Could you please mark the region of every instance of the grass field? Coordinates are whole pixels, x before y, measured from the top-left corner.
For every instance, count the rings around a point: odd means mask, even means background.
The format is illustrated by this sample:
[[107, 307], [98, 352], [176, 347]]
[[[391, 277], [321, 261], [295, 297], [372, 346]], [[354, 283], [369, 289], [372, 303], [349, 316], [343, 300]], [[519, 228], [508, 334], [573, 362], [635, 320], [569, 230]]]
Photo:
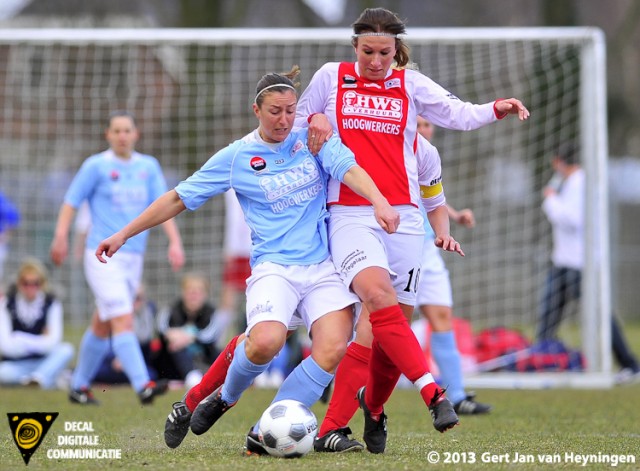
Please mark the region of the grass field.
[[[481, 390], [480, 398], [494, 404], [495, 410], [489, 416], [463, 417], [460, 425], [448, 433], [440, 434], [433, 429], [427, 411], [414, 390], [396, 390], [387, 406], [389, 437], [387, 451], [384, 455], [373, 455], [367, 452], [340, 455], [312, 453], [301, 459], [285, 460], [267, 457], [245, 457], [241, 454], [245, 434], [269, 403], [274, 391], [250, 389], [235, 408], [228, 412], [207, 434], [199, 437], [189, 434], [179, 449], [171, 450], [163, 442], [164, 421], [172, 402], [182, 396], [182, 391], [171, 391], [150, 406], [141, 407], [130, 387], [95, 390], [101, 403], [100, 407], [71, 405], [63, 391], [44, 392], [36, 389], [0, 388], [0, 409], [4, 418], [8, 412], [60, 412], [39, 448], [31, 458], [27, 469], [91, 470], [96, 469], [157, 470], [275, 470], [290, 469], [314, 471], [356, 469], [410, 470], [439, 469], [585, 469], [579, 464], [568, 461], [564, 453], [607, 455], [632, 455], [637, 463], [617, 465], [622, 469], [640, 469], [640, 415], [639, 411], [640, 383], [605, 391], [579, 390]], [[99, 436], [99, 448], [121, 449], [121, 460], [56, 460], [47, 458], [49, 450], [80, 447], [58, 446], [59, 437], [84, 433], [65, 432], [65, 421], [91, 422], [94, 432], [85, 434]], [[13, 437], [7, 421], [0, 428], [0, 470], [26, 469]], [[557, 455], [560, 463], [546, 464], [483, 463], [483, 459], [514, 459], [516, 453], [524, 455]], [[351, 425], [357, 438], [361, 438], [363, 420], [359, 410]], [[610, 463], [588, 464], [586, 469], [610, 469]], [[326, 406], [318, 403], [313, 410], [319, 418], [323, 417]], [[430, 464], [428, 459], [436, 451], [440, 457], [439, 464]], [[451, 463], [442, 463], [449, 456]]]

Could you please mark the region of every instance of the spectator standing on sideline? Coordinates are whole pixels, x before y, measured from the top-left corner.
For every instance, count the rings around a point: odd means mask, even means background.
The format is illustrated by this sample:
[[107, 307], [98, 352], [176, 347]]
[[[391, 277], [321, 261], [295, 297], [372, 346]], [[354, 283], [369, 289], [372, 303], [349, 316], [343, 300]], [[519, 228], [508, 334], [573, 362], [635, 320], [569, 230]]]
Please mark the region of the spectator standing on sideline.
[[[337, 373], [332, 399], [315, 444], [316, 451], [346, 451], [362, 447], [345, 436], [344, 428], [359, 405], [365, 414], [364, 440], [370, 453], [383, 453], [386, 446], [386, 416], [383, 408], [402, 373], [415, 385], [432, 415], [434, 428], [442, 432], [456, 425], [458, 418], [451, 403], [431, 375], [423, 352], [409, 325], [415, 306], [415, 293], [420, 265], [414, 254], [422, 252], [424, 241], [423, 218], [418, 208], [421, 189], [418, 183], [415, 158], [416, 116], [423, 116], [435, 124], [450, 129], [473, 130], [514, 113], [522, 120], [528, 119], [529, 112], [518, 99], [510, 98], [480, 105], [463, 102], [421, 73], [405, 69], [409, 62], [408, 47], [401, 38], [406, 32], [405, 24], [393, 13], [383, 8], [367, 8], [353, 24], [352, 42], [357, 62], [327, 63], [319, 69], [302, 95], [298, 109], [298, 124], [309, 123], [309, 145], [313, 153], [335, 130], [345, 144], [355, 152], [357, 161], [372, 177], [388, 200], [402, 214], [398, 234], [389, 237], [380, 233], [371, 222], [371, 212], [366, 203], [335, 181], [329, 182], [330, 246], [333, 259], [345, 282], [360, 298], [370, 314], [359, 319], [355, 341], [351, 343]], [[436, 245], [448, 251], [461, 251], [458, 243], [450, 235], [446, 209], [444, 205], [428, 217], [436, 235]]]
[[[219, 353], [216, 344], [220, 337], [226, 330], [229, 319], [227, 316], [219, 316], [214, 305], [210, 301], [210, 286], [208, 278], [203, 274], [191, 272], [183, 275], [181, 282], [181, 295], [170, 307], [161, 311], [158, 320], [158, 329], [161, 335], [163, 346], [163, 358], [167, 358], [175, 375], [181, 380], [185, 381], [185, 386], [189, 388], [200, 382], [203, 373], [213, 362]], [[161, 377], [167, 377], [166, 372], [160, 371]]]
[[48, 277], [46, 269], [42, 263], [35, 259], [27, 259], [19, 267], [16, 283], [9, 288], [7, 294], [0, 299], [0, 366], [0, 384], [29, 385], [37, 385], [44, 389], [52, 389], [56, 387], [59, 376], [73, 358], [74, 348], [70, 343], [63, 342], [63, 311], [61, 303], [48, 289]]
[[2, 294], [2, 285], [4, 277], [4, 266], [6, 258], [8, 254], [9, 246], [9, 241], [11, 236], [11, 232], [19, 225], [20, 219], [20, 214], [15, 204], [0, 190], [0, 294]]
[[[90, 384], [111, 347], [119, 359], [132, 386], [143, 404], [151, 403], [155, 396], [166, 391], [166, 382], [155, 383], [150, 379], [138, 341], [133, 329], [133, 301], [142, 277], [143, 259], [148, 233], [129, 240], [127, 246], [106, 266], [98, 262], [93, 254], [102, 239], [123, 227], [137, 216], [152, 202], [166, 191], [166, 183], [158, 161], [152, 156], [141, 154], [134, 150], [139, 134], [133, 115], [126, 111], [117, 111], [110, 114], [105, 135], [110, 148], [88, 158], [73, 179], [60, 210], [50, 251], [52, 262], [61, 266], [69, 252], [69, 230], [76, 211], [84, 201], [88, 200], [91, 212], [91, 226], [87, 237], [84, 261], [85, 276], [95, 298], [97, 308], [93, 316], [91, 326], [84, 334], [80, 347], [77, 364], [73, 374], [69, 400], [81, 404], [98, 404], [90, 389]], [[178, 228], [173, 220], [168, 220], [163, 226], [169, 240], [168, 259], [174, 271], [180, 269], [184, 262], [184, 253]]]
[[[543, 190], [543, 199], [542, 210], [551, 224], [553, 245], [551, 257], [551, 264], [546, 279], [537, 329], [537, 340], [542, 341], [556, 338], [558, 328], [562, 319], [564, 309], [570, 301], [579, 299], [581, 295], [581, 282], [585, 251], [584, 241], [585, 185], [585, 174], [580, 164], [577, 148], [572, 144], [566, 144], [557, 150], [551, 162], [555, 174], [550, 183]], [[621, 327], [613, 312], [611, 318], [612, 351], [622, 370], [615, 378], [617, 383], [627, 382], [640, 377], [640, 364], [628, 345]]]

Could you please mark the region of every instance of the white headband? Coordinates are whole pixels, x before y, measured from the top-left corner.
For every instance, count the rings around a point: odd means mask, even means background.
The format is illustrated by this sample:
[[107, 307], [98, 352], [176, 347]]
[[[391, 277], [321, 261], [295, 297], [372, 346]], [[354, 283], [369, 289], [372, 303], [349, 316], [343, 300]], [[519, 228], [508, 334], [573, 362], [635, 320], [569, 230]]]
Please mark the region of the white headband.
[[377, 36], [390, 37], [396, 38], [400, 37], [396, 34], [389, 33], [383, 32], [366, 32], [364, 33], [354, 34], [353, 33], [352, 38], [356, 38], [366, 36]]
[[277, 84], [273, 84], [266, 87], [259, 91], [254, 99], [254, 103], [257, 103], [257, 100], [260, 95], [267, 90], [276, 87], [286, 87], [291, 89], [295, 92], [297, 93], [296, 88], [291, 85], [284, 83], [281, 83]]

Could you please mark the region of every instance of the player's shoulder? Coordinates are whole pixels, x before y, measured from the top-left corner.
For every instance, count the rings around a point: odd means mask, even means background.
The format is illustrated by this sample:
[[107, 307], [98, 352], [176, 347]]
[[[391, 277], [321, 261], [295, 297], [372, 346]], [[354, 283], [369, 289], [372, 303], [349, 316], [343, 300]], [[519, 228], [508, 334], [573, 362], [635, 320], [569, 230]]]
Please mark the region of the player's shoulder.
[[137, 167], [142, 168], [149, 172], [156, 173], [154, 174], [158, 175], [162, 174], [162, 170], [161, 165], [158, 159], [154, 156], [134, 151], [132, 155], [132, 161], [136, 163]]
[[440, 155], [438, 150], [436, 146], [435, 146], [425, 138], [418, 134], [418, 146], [416, 155], [417, 157], [419, 166], [421, 166], [436, 163], [440, 161]]
[[342, 62], [327, 62], [320, 67], [316, 73], [316, 75], [320, 75], [337, 74], [340, 66]]
[[145, 162], [152, 163], [157, 163], [158, 159], [154, 156], [149, 154], [142, 153], [135, 150], [132, 154], [132, 158], [140, 160]]
[[408, 68], [403, 70], [404, 74], [404, 80], [406, 84], [414, 84], [422, 86], [431, 86], [436, 83], [429, 77], [418, 70]]
[[231, 142], [227, 147], [235, 147], [249, 145], [258, 142], [256, 135], [256, 131], [255, 129], [240, 138], [235, 140]]
[[418, 141], [418, 148], [427, 153], [438, 153], [438, 151], [435, 145], [434, 145], [427, 139], [418, 133], [417, 135]]
[[343, 64], [343, 62], [326, 62], [321, 68], [321, 70], [338, 70], [341, 64]]
[[244, 136], [233, 141], [229, 144], [215, 153], [208, 161], [212, 163], [214, 161], [218, 163], [224, 160], [234, 161], [237, 156], [244, 153], [251, 153], [259, 143], [255, 135], [255, 131], [252, 131]]
[[109, 150], [104, 150], [93, 154], [89, 156], [85, 159], [85, 162], [92, 162], [104, 160], [108, 158], [110, 154]]
[[83, 167], [96, 168], [101, 166], [108, 162], [110, 158], [110, 154], [109, 150], [105, 150], [91, 155], [84, 160], [82, 164]]

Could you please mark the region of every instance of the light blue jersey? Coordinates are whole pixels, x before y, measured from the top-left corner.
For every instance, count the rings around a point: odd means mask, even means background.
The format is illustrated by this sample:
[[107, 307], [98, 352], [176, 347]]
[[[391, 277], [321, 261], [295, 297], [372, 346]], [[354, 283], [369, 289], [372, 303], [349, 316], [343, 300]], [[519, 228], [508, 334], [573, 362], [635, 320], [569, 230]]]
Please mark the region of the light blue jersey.
[[235, 190], [251, 232], [252, 241], [251, 266], [268, 261], [282, 265], [306, 265], [319, 263], [328, 258], [327, 213], [326, 207], [328, 175], [342, 181], [346, 172], [356, 163], [353, 153], [335, 136], [325, 143], [317, 157], [313, 156], [307, 148], [307, 129], [297, 128], [292, 131], [283, 143], [267, 144], [260, 139], [257, 130], [216, 153], [195, 173], [176, 187], [176, 191], [188, 209], [195, 210], [210, 198], [231, 188]]
[[[87, 158], [74, 178], [65, 196], [65, 202], [77, 209], [84, 200], [88, 200], [91, 214], [91, 224], [86, 243], [88, 249], [95, 250], [100, 242], [121, 229], [136, 217], [156, 199], [167, 191], [166, 183], [160, 165], [154, 157], [134, 152], [129, 160], [118, 158], [110, 149]], [[121, 251], [141, 254], [145, 252], [148, 230], [128, 239], [126, 244], [122, 246]]]

